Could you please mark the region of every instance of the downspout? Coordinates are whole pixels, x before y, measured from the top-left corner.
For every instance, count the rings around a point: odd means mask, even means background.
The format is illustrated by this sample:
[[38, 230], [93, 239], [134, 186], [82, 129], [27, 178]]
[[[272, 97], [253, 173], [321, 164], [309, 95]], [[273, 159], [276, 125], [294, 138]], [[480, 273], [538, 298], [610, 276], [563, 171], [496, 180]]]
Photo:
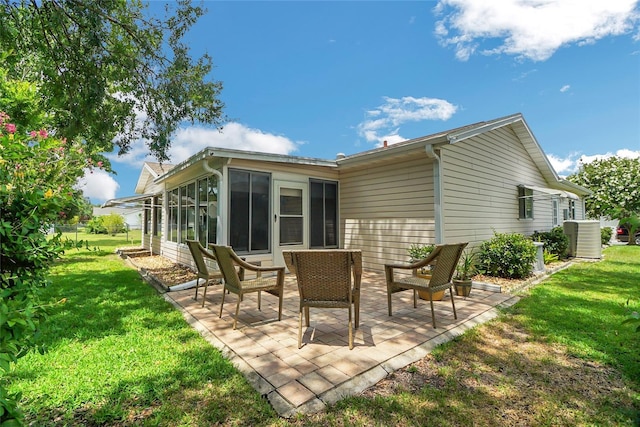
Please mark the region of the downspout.
[[439, 155], [435, 151], [433, 145], [427, 144], [425, 147], [425, 151], [427, 158], [434, 160], [433, 174], [434, 186], [434, 220], [435, 242], [436, 244], [443, 243], [443, 235], [442, 210], [442, 195], [441, 172], [441, 160]]
[[218, 199], [216, 217], [216, 244], [227, 244], [226, 236], [223, 236], [224, 228], [222, 224], [222, 218], [221, 220], [222, 212], [226, 212], [226, 195], [223, 191], [223, 174], [218, 170], [210, 166], [206, 158], [203, 163], [203, 169], [208, 172], [214, 175], [218, 178], [217, 181]]

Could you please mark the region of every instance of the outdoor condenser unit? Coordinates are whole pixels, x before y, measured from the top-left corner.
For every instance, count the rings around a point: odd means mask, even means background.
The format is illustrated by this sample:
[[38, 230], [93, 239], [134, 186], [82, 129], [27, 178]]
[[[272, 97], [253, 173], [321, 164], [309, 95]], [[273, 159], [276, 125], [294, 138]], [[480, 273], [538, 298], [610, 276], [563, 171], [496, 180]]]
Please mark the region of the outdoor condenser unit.
[[570, 220], [563, 223], [564, 233], [568, 236], [569, 242], [568, 254], [570, 257], [587, 258], [600, 259], [602, 254], [600, 223], [599, 221], [581, 220]]

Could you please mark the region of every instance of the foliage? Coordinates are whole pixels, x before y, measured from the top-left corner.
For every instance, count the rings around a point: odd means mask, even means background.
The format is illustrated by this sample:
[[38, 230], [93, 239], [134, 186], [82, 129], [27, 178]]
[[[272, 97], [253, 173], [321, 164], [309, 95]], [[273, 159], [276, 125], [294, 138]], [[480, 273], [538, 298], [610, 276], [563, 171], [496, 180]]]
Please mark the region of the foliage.
[[70, 141], [48, 132], [44, 126], [45, 115], [37, 114], [40, 96], [35, 87], [27, 82], [10, 80], [4, 70], [0, 68], [0, 425], [18, 422], [20, 415], [14, 408], [12, 401], [16, 397], [8, 395], [2, 387], [1, 377], [8, 373], [12, 365], [31, 350], [38, 347], [38, 332], [40, 323], [46, 316], [47, 303], [40, 300], [39, 293], [48, 283], [46, 276], [48, 269], [64, 250], [64, 244], [59, 235], [47, 236], [46, 231], [65, 214], [64, 209], [72, 205], [76, 199], [73, 187], [93, 159], [89, 158], [82, 143]]
[[423, 259], [428, 257], [433, 250], [435, 249], [435, 245], [431, 244], [412, 244], [407, 250], [411, 262], [415, 262]]
[[547, 232], [534, 232], [531, 237], [533, 241], [544, 243], [544, 250], [552, 254], [557, 255], [558, 259], [562, 259], [566, 258], [569, 244], [568, 236], [565, 234], [562, 227], [558, 226]]
[[548, 264], [559, 261], [559, 258], [557, 254], [549, 252], [548, 250], [544, 249], [543, 252], [543, 260], [544, 264]]
[[601, 245], [605, 245], [609, 244], [613, 234], [613, 229], [610, 227], [605, 227], [601, 228]]
[[97, 216], [99, 217], [94, 217], [87, 222], [85, 228], [87, 232], [94, 234], [107, 234], [107, 229], [104, 224], [103, 216]]
[[478, 256], [478, 268], [480, 272], [492, 276], [518, 279], [527, 277], [531, 274], [536, 257], [536, 248], [532, 241], [521, 234], [515, 233], [499, 233], [495, 232], [493, 238], [482, 243], [479, 249]]
[[477, 274], [477, 270], [475, 262], [475, 253], [467, 250], [465, 250], [462, 255], [456, 269], [455, 276], [456, 280], [469, 280]]
[[85, 139], [93, 152], [110, 152], [117, 147], [121, 154], [126, 153], [134, 142], [143, 139], [151, 152], [160, 160], [166, 160], [172, 134], [183, 121], [207, 123], [220, 128], [224, 120], [223, 105], [219, 98], [223, 84], [210, 79], [212, 60], [207, 54], [193, 61], [183, 38], [197, 19], [205, 13], [204, 8], [192, 6], [190, 0], [167, 2], [164, 17], [153, 16], [148, 9], [148, 2], [135, 1], [94, 0], [90, 2], [74, 0], [0, 0], [0, 52], [9, 53], [3, 62], [13, 75], [39, 82], [43, 105], [39, 109], [24, 111], [26, 116], [38, 115], [43, 111], [50, 113], [51, 127], [70, 140]]
[[[593, 194], [584, 201], [588, 215], [594, 218], [605, 217], [619, 219], [621, 223], [625, 223], [631, 237], [638, 229], [638, 218], [640, 214], [640, 159], [629, 159], [614, 156], [606, 159], [597, 160], [590, 163], [583, 164], [577, 173], [568, 177], [570, 181], [583, 186], [591, 190]], [[629, 239], [629, 245], [635, 245], [635, 239]]]
[[[640, 314], [638, 311], [634, 311], [629, 315], [630, 316], [621, 323], [626, 324], [630, 324], [632, 327], [635, 326], [635, 332], [640, 333]], [[626, 304], [628, 307], [630, 304], [630, 299], [627, 299]]]
[[102, 216], [102, 222], [108, 233], [113, 235], [119, 232], [125, 231], [125, 225], [124, 218], [120, 215], [116, 213], [110, 213], [110, 214]]

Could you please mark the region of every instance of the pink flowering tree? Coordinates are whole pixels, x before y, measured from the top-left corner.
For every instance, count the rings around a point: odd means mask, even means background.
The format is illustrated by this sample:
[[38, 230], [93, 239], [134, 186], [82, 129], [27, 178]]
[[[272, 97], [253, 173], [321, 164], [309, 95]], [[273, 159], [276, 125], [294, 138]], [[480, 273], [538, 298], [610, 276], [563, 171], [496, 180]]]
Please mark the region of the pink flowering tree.
[[97, 161], [89, 157], [81, 143], [69, 141], [47, 131], [43, 114], [38, 113], [39, 94], [34, 86], [26, 82], [9, 80], [0, 67], [0, 425], [19, 425], [22, 416], [16, 406], [16, 396], [10, 396], [2, 386], [2, 378], [19, 358], [34, 349], [38, 348], [37, 335], [40, 322], [45, 318], [46, 308], [55, 302], [39, 300], [39, 291], [47, 285], [47, 274], [52, 262], [59, 257], [65, 246], [60, 235], [50, 235], [49, 231], [53, 225], [77, 199], [77, 192], [74, 188], [78, 178], [84, 175], [84, 170]]

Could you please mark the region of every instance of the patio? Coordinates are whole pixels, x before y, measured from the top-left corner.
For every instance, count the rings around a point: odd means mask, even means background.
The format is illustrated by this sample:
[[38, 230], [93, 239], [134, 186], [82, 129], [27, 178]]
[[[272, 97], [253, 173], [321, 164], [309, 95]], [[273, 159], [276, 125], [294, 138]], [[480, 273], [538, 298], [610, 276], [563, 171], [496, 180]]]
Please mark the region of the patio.
[[241, 303], [237, 330], [231, 329], [237, 296], [232, 294], [226, 298], [222, 318], [218, 317], [222, 295], [220, 286], [209, 286], [205, 308], [201, 307], [201, 296], [198, 301], [193, 300], [194, 289], [166, 292], [164, 297], [184, 313], [185, 319], [213, 345], [224, 353], [270, 403], [281, 416], [289, 417], [299, 413], [316, 412], [348, 395], [355, 395], [375, 384], [392, 372], [421, 359], [435, 347], [496, 316], [498, 307], [510, 306], [519, 300], [516, 296], [496, 292], [490, 287], [475, 287], [468, 298], [455, 297], [458, 320], [454, 319], [448, 292], [443, 301], [434, 302], [438, 328], [432, 328], [429, 301], [418, 300], [418, 308], [414, 310], [411, 291], [393, 295], [393, 316], [388, 316], [385, 278], [383, 274], [364, 271], [362, 279], [360, 318], [360, 328], [354, 332], [354, 350], [349, 350], [348, 344], [347, 309], [311, 309], [311, 326], [303, 330], [303, 346], [299, 350], [297, 344], [299, 299], [295, 275], [286, 276], [282, 320], [277, 322], [277, 298], [267, 294], [262, 295], [262, 311], [257, 310], [257, 294], [251, 294]]

